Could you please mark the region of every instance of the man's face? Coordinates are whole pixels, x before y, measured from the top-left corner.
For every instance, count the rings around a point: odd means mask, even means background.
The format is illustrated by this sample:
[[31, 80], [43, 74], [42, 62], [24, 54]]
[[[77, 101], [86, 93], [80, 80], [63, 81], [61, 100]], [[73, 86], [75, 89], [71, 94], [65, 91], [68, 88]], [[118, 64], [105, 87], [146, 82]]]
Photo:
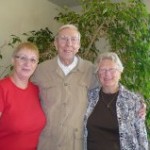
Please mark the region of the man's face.
[[66, 28], [64, 29], [59, 33], [57, 38], [56, 39], [54, 43], [57, 51], [58, 51], [58, 54], [61, 61], [63, 63], [66, 65], [67, 65], [73, 62], [74, 57], [78, 51], [80, 47], [80, 43], [79, 34], [76, 30], [70, 28]]

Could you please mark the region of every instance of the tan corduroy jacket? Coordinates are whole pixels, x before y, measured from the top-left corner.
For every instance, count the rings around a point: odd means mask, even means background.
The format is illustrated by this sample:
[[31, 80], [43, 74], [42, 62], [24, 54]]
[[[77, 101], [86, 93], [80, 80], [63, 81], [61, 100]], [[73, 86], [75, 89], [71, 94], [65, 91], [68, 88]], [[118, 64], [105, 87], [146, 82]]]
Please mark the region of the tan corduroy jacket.
[[94, 68], [93, 64], [88, 61], [84, 60], [78, 57], [79, 60], [76, 68], [74, 68], [66, 77], [60, 68], [57, 63], [57, 56], [54, 59], [46, 61], [40, 64], [37, 69], [32, 78], [32, 82], [33, 81], [39, 86], [40, 90], [40, 94], [42, 106], [45, 112], [47, 119], [47, 123], [43, 131], [39, 141], [38, 150], [83, 150], [83, 120], [87, 105], [87, 94], [88, 90], [91, 86], [93, 80], [95, 82]]

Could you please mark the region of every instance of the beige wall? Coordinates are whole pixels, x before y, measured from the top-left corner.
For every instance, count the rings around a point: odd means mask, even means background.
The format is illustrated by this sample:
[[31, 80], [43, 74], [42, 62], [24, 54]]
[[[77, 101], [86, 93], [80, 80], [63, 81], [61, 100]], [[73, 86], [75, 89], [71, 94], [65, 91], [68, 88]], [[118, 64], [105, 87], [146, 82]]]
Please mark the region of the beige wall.
[[[8, 42], [10, 39], [10, 35], [13, 34], [18, 35], [24, 32], [28, 32], [29, 31], [44, 28], [48, 26], [51, 31], [56, 32], [56, 31], [59, 26], [59, 25], [53, 18], [57, 15], [59, 7], [51, 3], [47, 0], [0, 0], [0, 47], [4, 44]], [[0, 49], [3, 55], [3, 59], [1, 60], [0, 61], [0, 76], [2, 71], [3, 72], [5, 67], [11, 63], [10, 59], [11, 57], [12, 50], [10, 47], [6, 46], [1, 49]]]
[[150, 0], [144, 0], [145, 3], [149, 12], [150, 12]]

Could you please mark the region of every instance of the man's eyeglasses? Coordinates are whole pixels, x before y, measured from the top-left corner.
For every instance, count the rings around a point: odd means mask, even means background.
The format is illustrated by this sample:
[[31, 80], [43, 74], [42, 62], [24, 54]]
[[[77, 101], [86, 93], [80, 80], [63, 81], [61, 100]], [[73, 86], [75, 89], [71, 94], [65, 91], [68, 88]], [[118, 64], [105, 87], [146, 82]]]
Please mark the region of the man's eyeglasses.
[[69, 41], [70, 41], [74, 44], [77, 44], [75, 43], [79, 42], [79, 37], [77, 37], [71, 36], [73, 37], [69, 36], [58, 36], [59, 41], [65, 43]]
[[34, 64], [38, 63], [38, 60], [37, 60], [33, 58], [28, 58], [25, 56], [16, 56], [14, 57], [20, 60], [18, 61], [22, 61], [20, 62], [25, 63], [29, 61], [30, 63]]

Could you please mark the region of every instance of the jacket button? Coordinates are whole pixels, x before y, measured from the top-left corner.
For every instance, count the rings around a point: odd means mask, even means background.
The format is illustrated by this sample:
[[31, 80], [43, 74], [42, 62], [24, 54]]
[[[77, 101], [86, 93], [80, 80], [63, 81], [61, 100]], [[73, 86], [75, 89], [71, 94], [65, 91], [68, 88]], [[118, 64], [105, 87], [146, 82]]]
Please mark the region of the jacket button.
[[68, 83], [64, 83], [64, 86], [68, 86]]

